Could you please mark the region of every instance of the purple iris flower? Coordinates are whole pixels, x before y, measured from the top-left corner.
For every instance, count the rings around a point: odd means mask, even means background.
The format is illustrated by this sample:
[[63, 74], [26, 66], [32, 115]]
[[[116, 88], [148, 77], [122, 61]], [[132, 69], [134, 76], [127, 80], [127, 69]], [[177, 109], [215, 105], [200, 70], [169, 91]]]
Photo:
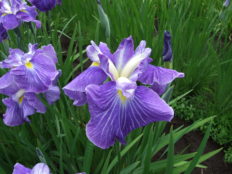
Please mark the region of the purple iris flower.
[[44, 163], [39, 163], [35, 165], [32, 169], [28, 168], [21, 164], [20, 163], [16, 163], [14, 167], [13, 172], [12, 174], [50, 174], [50, 170], [48, 166]]
[[[177, 71], [154, 66], [149, 64], [153, 60], [149, 57], [151, 53], [151, 49], [146, 47], [146, 41], [141, 41], [138, 47], [134, 51], [134, 45], [132, 37], [130, 37], [123, 40], [114, 54], [112, 54], [106, 44], [101, 43], [98, 47], [94, 42], [89, 46], [87, 48], [88, 57], [93, 61], [92, 65], [67, 85], [64, 88], [65, 93], [72, 99], [76, 101], [83, 101], [83, 95], [86, 97], [84, 102], [88, 102], [91, 118], [86, 127], [87, 137], [97, 146], [104, 149], [108, 148], [114, 144], [117, 139], [122, 143], [125, 143], [125, 138], [130, 131], [156, 121], [170, 121], [174, 115], [173, 109], [151, 88], [144, 86], [138, 86], [137, 81], [154, 86], [155, 85], [166, 85], [176, 78], [185, 76], [183, 73], [178, 73]], [[107, 75], [111, 81], [105, 81], [107, 77]]]
[[6, 30], [11, 30], [17, 28], [21, 23], [22, 22], [34, 22], [39, 29], [41, 26], [41, 22], [35, 19], [38, 14], [37, 15], [36, 9], [35, 7], [31, 7], [27, 5], [27, 3], [21, 0], [4, 0], [0, 1], [0, 22]]
[[164, 41], [163, 56], [163, 61], [166, 62], [171, 62], [173, 58], [171, 43], [171, 36], [169, 32], [167, 31], [165, 31], [164, 34]]
[[228, 7], [230, 3], [230, 0], [225, 0], [225, 2], [223, 4], [224, 7]]
[[43, 48], [37, 49], [37, 44], [33, 45], [29, 43], [29, 52], [25, 53], [19, 49], [10, 49], [10, 54], [7, 59], [2, 62], [0, 64], [2, 68], [10, 68], [10, 73], [14, 78], [14, 79], [19, 87], [26, 90], [26, 91], [31, 92], [39, 93], [44, 92], [51, 86], [59, 73], [56, 69], [56, 65], [57, 61], [56, 53], [52, 45], [45, 46], [41, 47]]
[[28, 118], [28, 116], [32, 115], [36, 112], [43, 113], [45, 113], [46, 109], [44, 105], [37, 97], [35, 93], [28, 92], [23, 89], [19, 88], [17, 84], [15, 82], [13, 77], [9, 72], [0, 78], [0, 82], [1, 86], [0, 89], [0, 93], [9, 96], [9, 97], [2, 100], [4, 104], [5, 104], [7, 108], [5, 113], [3, 116], [3, 120], [6, 125], [11, 126], [17, 126], [22, 124], [25, 122], [31, 122]]
[[11, 70], [0, 78], [0, 93], [8, 96], [8, 98], [3, 99], [3, 103], [7, 106], [6, 112], [3, 116], [3, 120], [6, 125], [11, 126], [16, 126], [20, 125], [25, 122], [29, 122], [28, 116], [32, 115], [36, 112], [45, 113], [46, 109], [44, 105], [37, 97], [38, 94], [43, 94], [47, 100], [50, 105], [59, 99], [60, 93], [59, 87], [57, 86], [57, 82], [61, 72], [56, 70], [57, 57], [54, 49], [51, 45], [45, 46], [39, 49], [37, 48], [37, 44], [29, 44], [29, 51], [25, 53], [19, 49], [10, 49], [10, 54], [7, 59], [0, 63], [1, 68], [6, 68]]
[[50, 10], [56, 6], [56, 5], [60, 5], [61, 4], [61, 0], [28, 0], [41, 11], [46, 12]]
[[6, 30], [0, 22], [0, 42], [1, 42], [6, 39], [7, 39], [8, 35]]

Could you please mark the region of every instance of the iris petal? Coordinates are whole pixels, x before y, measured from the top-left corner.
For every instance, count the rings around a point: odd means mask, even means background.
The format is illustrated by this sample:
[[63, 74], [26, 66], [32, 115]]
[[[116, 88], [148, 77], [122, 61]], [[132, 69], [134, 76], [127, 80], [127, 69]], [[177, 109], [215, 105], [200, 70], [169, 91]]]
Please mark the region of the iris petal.
[[16, 163], [14, 166], [14, 169], [12, 174], [29, 174], [31, 171], [31, 169], [27, 168], [21, 164], [20, 163]]
[[144, 87], [137, 87], [133, 97], [129, 98], [126, 102], [122, 102], [118, 93], [115, 82], [109, 82], [105, 84], [100, 86], [94, 85], [89, 85], [86, 89], [87, 97], [91, 118], [86, 128], [88, 138], [97, 146], [104, 149], [108, 148], [114, 144], [117, 139], [122, 143], [125, 143], [125, 136], [131, 131], [135, 129], [146, 125], [152, 122], [159, 121], [170, 121], [174, 114], [172, 108], [170, 107], [151, 89]]
[[152, 65], [148, 65], [146, 70], [142, 73], [138, 80], [144, 84], [153, 85], [157, 85], [160, 87], [155, 87], [152, 89], [160, 89], [167, 85], [177, 78], [182, 78], [184, 77], [184, 73], [178, 72], [174, 70], [170, 69], [163, 68], [161, 67], [157, 67]]
[[113, 55], [113, 61], [116, 67], [120, 72], [124, 66], [133, 55], [134, 53], [134, 45], [132, 37], [131, 36], [129, 37], [124, 39], [120, 44], [118, 48], [114, 54]]
[[32, 170], [30, 174], [50, 174], [50, 172], [49, 168], [46, 164], [42, 163], [39, 163], [35, 165]]
[[85, 104], [86, 102], [85, 89], [88, 85], [93, 84], [101, 84], [105, 81], [107, 77], [103, 70], [97, 66], [91, 66], [79, 75], [73, 80], [63, 88], [64, 91], [66, 95], [70, 97], [71, 99], [75, 100], [74, 103], [74, 104], [79, 106]]

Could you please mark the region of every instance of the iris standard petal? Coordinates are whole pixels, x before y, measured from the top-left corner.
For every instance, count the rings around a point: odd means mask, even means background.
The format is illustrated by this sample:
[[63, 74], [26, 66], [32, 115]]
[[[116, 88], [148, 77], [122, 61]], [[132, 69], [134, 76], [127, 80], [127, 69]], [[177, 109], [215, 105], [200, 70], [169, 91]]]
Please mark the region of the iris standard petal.
[[43, 54], [47, 56], [47, 58], [54, 62], [56, 64], [58, 61], [55, 49], [54, 48], [50, 43], [49, 45], [41, 47], [40, 49], [36, 50], [36, 54], [38, 55], [39, 54]]
[[74, 104], [79, 106], [85, 104], [86, 102], [85, 89], [88, 85], [93, 84], [101, 84], [105, 81], [107, 77], [100, 67], [96, 66], [91, 66], [79, 75], [73, 80], [63, 88], [64, 91], [67, 96], [74, 100]]
[[177, 78], [182, 78], [184, 77], [184, 73], [178, 72], [174, 70], [170, 69], [168, 69], [151, 65], [148, 65], [146, 70], [141, 75], [138, 80], [144, 84], [152, 85], [155, 84], [162, 85], [166, 85], [170, 83]]
[[131, 131], [142, 126], [144, 126], [152, 122], [159, 121], [170, 121], [173, 117], [174, 114], [173, 109], [152, 90], [146, 87], [141, 86], [136, 89], [133, 97], [126, 99], [120, 94], [116, 88], [115, 82], [109, 82], [105, 84], [100, 86], [94, 85], [89, 85], [86, 89], [87, 98], [89, 106], [89, 110], [91, 115], [91, 118], [86, 128], [87, 136], [91, 142], [93, 142], [97, 146], [104, 149], [108, 148], [114, 144], [116, 140], [118, 140], [123, 143], [125, 142], [125, 136]]
[[17, 28], [20, 24], [20, 23], [16, 17], [16, 16], [12, 14], [8, 14], [2, 17], [2, 21], [3, 27], [7, 30], [11, 30]]
[[29, 174], [50, 174], [50, 170], [48, 166], [44, 163], [39, 163], [35, 165], [32, 169], [31, 173]]
[[30, 174], [31, 170], [32, 169], [27, 168], [21, 164], [20, 163], [16, 163], [14, 166], [13, 173], [11, 174]]
[[91, 45], [87, 46], [86, 50], [88, 58], [89, 58], [94, 62], [95, 62], [99, 63], [99, 59], [98, 55], [100, 54], [104, 54], [105, 55], [109, 58], [111, 59], [112, 57], [112, 55], [109, 48], [108, 48], [107, 44], [100, 42], [99, 46], [98, 47], [94, 41], [91, 41]]
[[119, 73], [117, 69], [111, 60], [112, 59], [110, 59], [106, 56], [102, 54], [99, 54], [100, 64], [101, 69], [107, 74], [107, 76], [111, 78], [111, 80], [116, 81], [119, 77]]
[[116, 51], [113, 55], [113, 62], [118, 70], [119, 70], [119, 73], [123, 68], [124, 66], [133, 55], [134, 53], [134, 45], [132, 37], [131, 36], [129, 37], [124, 39], [120, 44], [117, 50]]

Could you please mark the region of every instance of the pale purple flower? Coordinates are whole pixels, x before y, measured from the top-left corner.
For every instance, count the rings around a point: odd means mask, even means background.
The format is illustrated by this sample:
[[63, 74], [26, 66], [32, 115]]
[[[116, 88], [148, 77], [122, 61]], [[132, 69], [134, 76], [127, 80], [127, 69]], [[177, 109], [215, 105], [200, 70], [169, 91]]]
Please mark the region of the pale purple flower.
[[43, 113], [45, 113], [46, 109], [44, 105], [37, 97], [35, 93], [28, 92], [23, 89], [19, 88], [15, 82], [13, 77], [11, 76], [9, 72], [8, 73], [1, 77], [0, 80], [1, 87], [0, 88], [0, 93], [9, 96], [9, 97], [2, 100], [4, 105], [7, 107], [5, 114], [3, 114], [3, 119], [4, 123], [8, 126], [17, 126], [22, 124], [25, 122], [29, 122], [28, 116], [32, 115], [36, 112]]
[[230, 4], [230, 0], [225, 0], [225, 2], [223, 4], [224, 7], [228, 7]]
[[37, 48], [37, 44], [29, 44], [29, 51], [25, 53], [19, 49], [9, 49], [10, 54], [7, 59], [0, 63], [1, 68], [6, 68], [10, 70], [0, 78], [0, 93], [8, 96], [8, 98], [3, 99], [3, 103], [7, 106], [6, 112], [3, 116], [3, 120], [6, 125], [11, 126], [17, 126], [29, 121], [28, 116], [32, 115], [37, 112], [40, 113], [45, 113], [46, 109], [44, 105], [37, 97], [38, 94], [43, 94], [47, 100], [50, 105], [59, 99], [60, 93], [59, 87], [57, 86], [57, 82], [61, 72], [56, 70], [57, 57], [53, 47], [51, 45], [45, 46], [39, 49]]
[[16, 163], [14, 167], [13, 172], [12, 174], [50, 174], [50, 170], [48, 166], [44, 163], [39, 163], [35, 165], [32, 169], [28, 168], [21, 164], [20, 163]]
[[165, 31], [164, 34], [164, 41], [163, 56], [163, 61], [166, 62], [171, 62], [173, 58], [172, 48], [171, 43], [171, 36], [169, 32], [167, 31]]
[[41, 11], [46, 12], [50, 10], [56, 6], [56, 5], [60, 5], [61, 4], [61, 0], [29, 0], [29, 2], [30, 2], [35, 6]]
[[[86, 73], [87, 70], [79, 75], [69, 84], [64, 89], [69, 97], [77, 101], [84, 99], [79, 94], [86, 95], [87, 101], [89, 108], [91, 118], [86, 127], [87, 136], [92, 143], [101, 148], [105, 149], [111, 147], [118, 139], [121, 143], [125, 143], [125, 138], [130, 131], [156, 121], [170, 121], [174, 115], [173, 109], [151, 88], [137, 85], [137, 80], [145, 84], [156, 85], [162, 85], [170, 82], [179, 76], [183, 77], [183, 73], [179, 73], [182, 75], [176, 75], [176, 71], [153, 66], [148, 63], [152, 62], [150, 57], [151, 49], [146, 47], [146, 41], [141, 41], [138, 47], [134, 51], [133, 39], [130, 37], [123, 40], [114, 54], [111, 54], [106, 44], [101, 43], [98, 47], [95, 43], [87, 47], [87, 51], [88, 57], [92, 60], [99, 71], [103, 70], [105, 74], [101, 73]], [[110, 79], [110, 81], [106, 81], [105, 73]]]
[[35, 7], [28, 6], [26, 2], [22, 0], [4, 0], [0, 1], [0, 22], [6, 30], [11, 30], [16, 28], [23, 22], [34, 22], [39, 29], [41, 26], [41, 22], [37, 20], [36, 19], [36, 18], [38, 14]]
[[33, 92], [38, 93], [45, 92], [52, 84], [55, 79], [59, 73], [56, 69], [57, 58], [56, 55], [55, 51], [52, 45], [45, 46], [41, 47], [43, 48], [37, 49], [37, 44], [33, 45], [29, 43], [29, 52], [25, 53], [19, 49], [10, 49], [10, 53], [7, 59], [2, 62], [0, 64], [2, 68], [10, 68], [10, 73], [14, 78], [15, 81], [20, 88], [24, 89], [29, 92]]

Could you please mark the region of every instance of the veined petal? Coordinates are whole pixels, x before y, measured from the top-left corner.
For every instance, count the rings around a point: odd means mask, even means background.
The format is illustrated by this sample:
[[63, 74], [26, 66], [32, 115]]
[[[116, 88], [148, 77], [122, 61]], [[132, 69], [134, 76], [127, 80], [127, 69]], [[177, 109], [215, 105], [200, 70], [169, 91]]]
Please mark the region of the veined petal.
[[41, 47], [41, 48], [36, 51], [36, 54], [42, 54], [46, 55], [48, 59], [52, 59], [50, 60], [52, 61], [56, 64], [58, 61], [55, 49], [54, 48], [50, 43], [49, 45]]
[[49, 86], [50, 86], [57, 75], [57, 71], [54, 62], [45, 55], [43, 54], [36, 54], [29, 63], [28, 65], [26, 64], [15, 68], [11, 70], [11, 74], [14, 75], [15, 80], [19, 86], [21, 88], [25, 89], [29, 92], [34, 92], [38, 93], [39, 92], [43, 92], [47, 90]]
[[50, 174], [50, 170], [48, 166], [44, 163], [39, 163], [35, 165], [32, 169], [31, 173], [29, 174]]
[[46, 112], [46, 108], [44, 104], [40, 101], [34, 93], [26, 93], [24, 97], [27, 101], [29, 106], [33, 107], [36, 111], [40, 113], [44, 113]]
[[73, 80], [63, 88], [64, 91], [66, 95], [70, 97], [71, 99], [75, 100], [74, 103], [74, 104], [79, 106], [85, 104], [86, 102], [85, 89], [88, 85], [93, 84], [101, 84], [106, 80], [107, 76], [101, 68], [97, 66], [91, 66], [79, 75]]
[[20, 163], [16, 163], [14, 166], [13, 173], [11, 174], [30, 174], [31, 170], [32, 169], [27, 168], [21, 164]]
[[132, 37], [131, 36], [129, 37], [124, 39], [120, 44], [117, 50], [116, 51], [113, 55], [113, 61], [116, 67], [119, 71], [120, 72], [122, 70], [124, 66], [129, 60], [133, 55], [134, 53], [134, 45]]
[[87, 133], [87, 137], [97, 146], [104, 149], [108, 148], [114, 144], [116, 140], [118, 140], [123, 143], [126, 135], [131, 131], [135, 129], [146, 125], [152, 122], [159, 121], [170, 121], [174, 114], [173, 109], [152, 90], [148, 88], [144, 87], [138, 87], [135, 91], [134, 96], [130, 98], [125, 101], [122, 101], [117, 89], [115, 82], [109, 82], [105, 84], [100, 86], [94, 85], [89, 85], [86, 89], [87, 97], [91, 118], [86, 128]]
[[6, 124], [8, 126], [17, 126], [22, 124], [26, 121], [29, 121], [25, 119], [23, 114], [23, 110], [19, 107], [19, 104], [10, 98], [5, 98], [7, 99], [3, 99], [2, 101], [6, 106], [7, 108], [5, 114], [3, 114], [3, 118], [4, 124]]
[[151, 85], [155, 84], [162, 85], [166, 85], [170, 83], [177, 78], [182, 78], [184, 77], [184, 73], [181, 73], [171, 69], [168, 69], [151, 65], [148, 65], [146, 70], [141, 75], [139, 78], [139, 81], [145, 84]]
[[9, 71], [8, 73], [7, 73], [0, 78], [0, 93], [8, 96], [11, 96], [16, 93], [19, 89], [16, 84], [15, 85], [14, 78], [12, 76], [12, 74], [11, 76]]

